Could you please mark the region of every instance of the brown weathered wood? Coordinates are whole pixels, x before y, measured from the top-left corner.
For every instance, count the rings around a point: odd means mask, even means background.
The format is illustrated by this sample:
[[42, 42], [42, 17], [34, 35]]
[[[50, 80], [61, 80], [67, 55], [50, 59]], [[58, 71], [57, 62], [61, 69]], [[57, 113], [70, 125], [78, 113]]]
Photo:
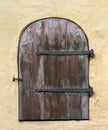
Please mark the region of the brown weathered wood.
[[89, 88], [88, 73], [88, 56], [73, 56], [75, 55], [69, 56], [37, 56], [36, 53], [38, 51], [46, 51], [50, 50], [54, 51], [55, 50], [59, 51], [64, 50], [70, 50], [75, 51], [84, 50], [88, 50], [88, 42], [86, 37], [82, 29], [76, 24], [70, 21], [65, 19], [55, 18], [50, 18], [35, 22], [28, 26], [25, 30], [21, 37], [19, 47], [19, 57], [18, 61], [19, 69], [19, 77], [23, 79], [23, 82], [19, 82], [19, 120], [41, 120], [76, 119], [89, 119], [88, 110], [89, 100], [88, 94], [82, 94], [74, 93], [76, 94], [64, 93], [39, 93], [35, 92], [35, 89], [60, 88], [78, 88], [80, 87], [85, 88]]

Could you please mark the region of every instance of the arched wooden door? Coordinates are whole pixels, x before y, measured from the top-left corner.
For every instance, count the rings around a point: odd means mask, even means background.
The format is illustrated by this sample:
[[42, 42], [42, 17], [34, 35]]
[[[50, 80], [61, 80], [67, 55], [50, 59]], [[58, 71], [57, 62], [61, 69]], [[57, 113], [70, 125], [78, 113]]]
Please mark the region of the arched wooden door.
[[88, 51], [88, 41], [86, 36], [83, 30], [75, 23], [66, 19], [56, 18], [47, 18], [49, 19], [44, 19], [34, 22], [27, 27], [24, 31], [20, 39], [18, 59], [19, 74], [19, 78], [22, 78], [22, 82], [19, 81], [19, 121], [28, 120], [66, 120], [73, 119], [78, 120], [85, 119], [89, 119], [89, 94], [90, 92], [88, 71], [89, 63], [89, 57], [92, 51]]

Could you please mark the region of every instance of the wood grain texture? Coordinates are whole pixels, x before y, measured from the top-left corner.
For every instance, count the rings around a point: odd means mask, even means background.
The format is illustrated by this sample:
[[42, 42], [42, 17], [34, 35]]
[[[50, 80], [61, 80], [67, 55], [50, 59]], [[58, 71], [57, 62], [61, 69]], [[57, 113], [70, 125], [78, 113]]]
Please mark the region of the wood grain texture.
[[73, 56], [75, 55], [69, 56], [37, 56], [36, 53], [38, 51], [51, 51], [58, 50], [56, 51], [69, 50], [75, 50], [73, 51], [82, 50], [88, 50], [88, 42], [86, 37], [82, 29], [75, 23], [65, 19], [56, 18], [44, 19], [33, 23], [26, 28], [20, 40], [19, 51], [19, 77], [23, 79], [23, 82], [19, 82], [19, 120], [41, 120], [76, 119], [89, 119], [88, 108], [89, 100], [88, 94], [80, 94], [74, 93], [76, 94], [66, 93], [39, 93], [35, 92], [35, 89], [56, 88], [80, 88], [78, 87], [89, 88], [88, 73], [88, 56], [79, 56], [81, 55]]

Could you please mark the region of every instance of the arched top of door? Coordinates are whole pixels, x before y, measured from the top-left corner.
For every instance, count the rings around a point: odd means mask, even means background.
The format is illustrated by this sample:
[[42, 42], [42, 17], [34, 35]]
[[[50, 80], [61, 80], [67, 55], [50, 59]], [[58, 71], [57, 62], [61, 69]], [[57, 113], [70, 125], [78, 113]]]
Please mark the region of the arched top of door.
[[[24, 43], [28, 44], [32, 42], [36, 42], [38, 39], [37, 45], [40, 46], [40, 45], [45, 43], [46, 41], [50, 47], [48, 48], [53, 48], [53, 44], [57, 45], [54, 43], [56, 42], [58, 44], [58, 42], [59, 42], [61, 46], [58, 45], [59, 46], [58, 47], [56, 46], [56, 49], [62, 48], [67, 50], [68, 48], [74, 50], [87, 50], [89, 49], [88, 40], [87, 36], [82, 28], [76, 23], [71, 20], [64, 18], [52, 17], [48, 17], [50, 18], [45, 18], [34, 21], [26, 26], [23, 30], [21, 34], [19, 42], [19, 46]], [[26, 40], [26, 43], [25, 41], [21, 41], [21, 39]], [[32, 38], [35, 37], [37, 38]]]

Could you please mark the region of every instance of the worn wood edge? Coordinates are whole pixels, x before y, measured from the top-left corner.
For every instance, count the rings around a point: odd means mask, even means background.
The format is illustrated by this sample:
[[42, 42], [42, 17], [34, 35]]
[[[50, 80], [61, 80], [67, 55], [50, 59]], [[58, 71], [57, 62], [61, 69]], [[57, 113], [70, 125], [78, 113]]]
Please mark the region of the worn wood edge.
[[42, 122], [46, 121], [44, 122], [51, 121], [87, 121], [91, 119], [89, 118], [84, 119], [80, 118], [82, 119], [36, 119], [38, 120], [34, 119], [36, 120], [32, 119], [19, 119], [19, 122], [30, 121], [30, 122], [33, 121], [44, 121]]

